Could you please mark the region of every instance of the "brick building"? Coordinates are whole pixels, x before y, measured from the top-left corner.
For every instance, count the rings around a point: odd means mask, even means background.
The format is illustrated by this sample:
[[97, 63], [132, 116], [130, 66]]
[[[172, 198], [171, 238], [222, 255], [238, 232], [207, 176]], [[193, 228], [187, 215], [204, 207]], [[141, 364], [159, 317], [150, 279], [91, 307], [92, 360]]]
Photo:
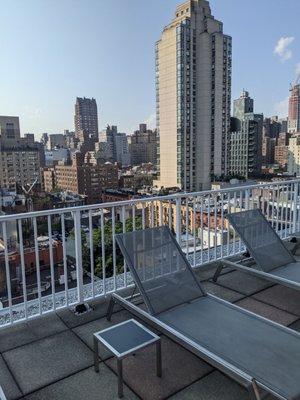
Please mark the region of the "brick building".
[[108, 162], [102, 165], [83, 162], [81, 153], [78, 152], [73, 155], [72, 165], [57, 165], [53, 168], [44, 170], [44, 181], [45, 191], [49, 192], [53, 191], [54, 187], [72, 193], [86, 196], [87, 203], [90, 204], [101, 202], [102, 198], [102, 192], [107, 188], [118, 188], [118, 166]]

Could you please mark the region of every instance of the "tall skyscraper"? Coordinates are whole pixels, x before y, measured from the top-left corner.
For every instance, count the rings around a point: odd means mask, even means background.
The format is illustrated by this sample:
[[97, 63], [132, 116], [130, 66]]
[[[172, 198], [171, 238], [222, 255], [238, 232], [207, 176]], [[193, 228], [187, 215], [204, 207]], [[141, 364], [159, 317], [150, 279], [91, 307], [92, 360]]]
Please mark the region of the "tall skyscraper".
[[229, 172], [233, 175], [243, 176], [245, 178], [256, 176], [261, 173], [262, 159], [262, 142], [263, 120], [263, 114], [257, 114], [253, 112], [254, 108], [254, 102], [247, 91], [243, 91], [239, 99], [234, 101], [234, 116], [231, 120], [232, 123], [231, 130], [228, 162], [229, 166]]
[[249, 92], [248, 92], [244, 90], [239, 98], [234, 100], [233, 113], [234, 118], [235, 118], [241, 121], [246, 113], [253, 113], [254, 107], [254, 100], [249, 96]]
[[298, 85], [294, 85], [290, 90], [289, 107], [288, 126], [288, 130], [290, 134], [291, 133], [300, 132], [300, 84], [296, 84]]
[[94, 98], [91, 99], [87, 98], [81, 98], [77, 97], [75, 107], [75, 114], [74, 118], [75, 130], [75, 136], [82, 142], [84, 142], [91, 138], [98, 139], [98, 119], [97, 104]]
[[101, 154], [100, 158], [107, 161], [116, 162], [120, 163], [122, 165], [126, 166], [130, 165], [130, 156], [127, 137], [125, 133], [118, 132], [117, 126], [108, 126], [104, 131], [100, 132], [99, 141], [96, 145], [96, 150], [101, 153], [105, 152], [105, 159]]
[[160, 39], [156, 44], [156, 90], [158, 145], [158, 160], [159, 176], [156, 185], [167, 187], [178, 187], [183, 190], [190, 191], [210, 188], [211, 177], [225, 174], [227, 170], [227, 144], [230, 125], [232, 37], [223, 34], [223, 24], [215, 19], [211, 13], [209, 2], [205, 0], [190, 0], [177, 7], [175, 17], [169, 25], [164, 28]]

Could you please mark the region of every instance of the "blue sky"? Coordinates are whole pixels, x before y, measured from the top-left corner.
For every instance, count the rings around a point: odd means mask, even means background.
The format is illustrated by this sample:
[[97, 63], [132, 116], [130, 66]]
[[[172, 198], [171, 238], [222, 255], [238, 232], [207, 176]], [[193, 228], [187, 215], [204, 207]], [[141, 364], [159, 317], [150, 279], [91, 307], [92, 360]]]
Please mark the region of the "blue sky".
[[[95, 97], [98, 104], [99, 124], [101, 129], [108, 123], [118, 125], [120, 131], [131, 133], [139, 122], [149, 121], [154, 122], [155, 102], [154, 73], [154, 43], [159, 37], [163, 26], [170, 22], [179, 0], [0, 0], [1, 13], [0, 36], [0, 115], [19, 115], [22, 133], [33, 132], [38, 136], [43, 132], [56, 133], [73, 127], [74, 103], [76, 96]], [[256, 112], [263, 112], [266, 116], [278, 113], [285, 115], [289, 85], [295, 78], [296, 67], [300, 62], [300, 0], [210, 0], [213, 15], [224, 22], [224, 32], [233, 36], [233, 80], [232, 95], [235, 99], [244, 87], [255, 99]], [[276, 55], [274, 49], [280, 37], [281, 41]]]

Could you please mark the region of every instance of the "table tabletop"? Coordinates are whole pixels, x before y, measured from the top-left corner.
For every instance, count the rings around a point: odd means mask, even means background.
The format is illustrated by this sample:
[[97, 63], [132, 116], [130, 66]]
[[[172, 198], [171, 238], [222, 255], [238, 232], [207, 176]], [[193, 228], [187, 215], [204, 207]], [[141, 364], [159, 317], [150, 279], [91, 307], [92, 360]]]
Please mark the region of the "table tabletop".
[[95, 337], [116, 356], [119, 358], [121, 358], [134, 352], [139, 349], [140, 349], [160, 340], [159, 336], [155, 334], [137, 321], [133, 319], [128, 320], [98, 332], [94, 333], [94, 337]]

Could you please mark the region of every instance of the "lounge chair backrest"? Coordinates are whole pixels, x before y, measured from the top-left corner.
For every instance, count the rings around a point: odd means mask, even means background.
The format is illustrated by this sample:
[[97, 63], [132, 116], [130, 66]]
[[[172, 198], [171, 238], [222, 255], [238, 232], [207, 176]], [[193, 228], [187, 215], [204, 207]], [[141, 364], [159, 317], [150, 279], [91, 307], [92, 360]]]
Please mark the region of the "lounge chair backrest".
[[154, 315], [195, 299], [205, 295], [205, 291], [203, 290], [186, 258], [168, 227], [164, 226], [142, 230], [116, 235], [116, 239], [135, 282], [138, 287], [150, 313]]
[[259, 209], [254, 209], [230, 214], [226, 215], [230, 223], [239, 235], [258, 265], [263, 271], [268, 272], [279, 267], [295, 261], [291, 253], [287, 250], [282, 241], [273, 229], [270, 224]]

